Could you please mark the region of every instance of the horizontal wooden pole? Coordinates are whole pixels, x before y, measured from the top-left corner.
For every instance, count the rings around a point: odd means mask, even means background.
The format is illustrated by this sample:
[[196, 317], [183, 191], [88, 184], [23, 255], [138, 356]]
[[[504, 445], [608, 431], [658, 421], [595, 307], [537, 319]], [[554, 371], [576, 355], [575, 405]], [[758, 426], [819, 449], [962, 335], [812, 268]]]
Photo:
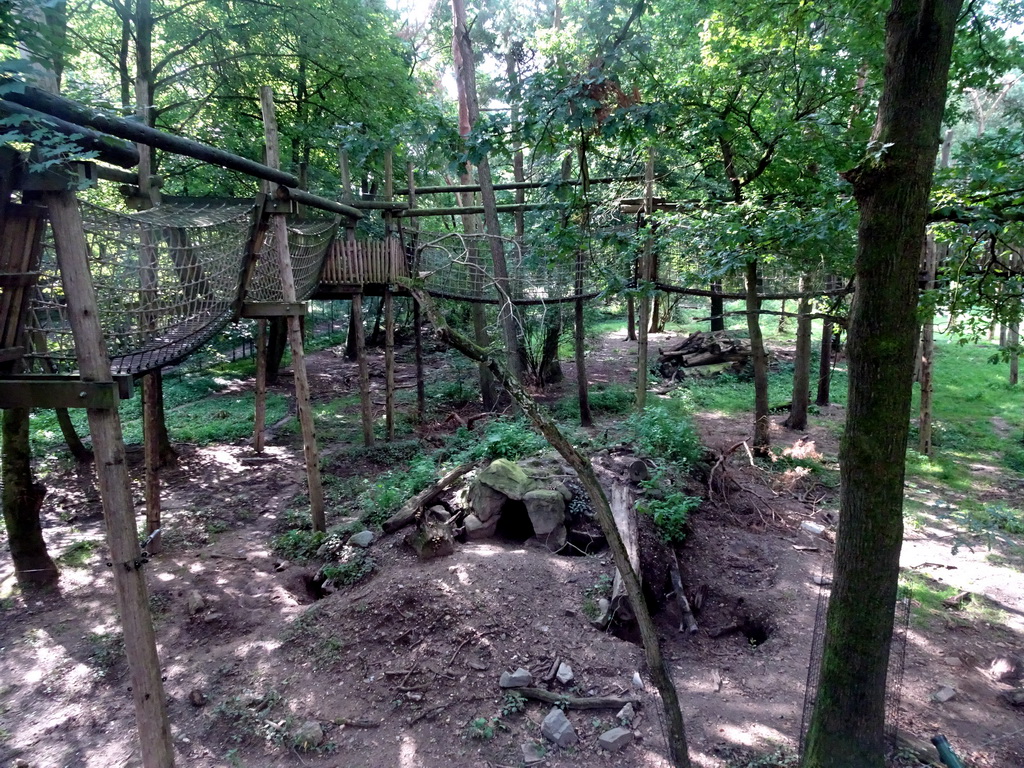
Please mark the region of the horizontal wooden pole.
[[[262, 179], [291, 187], [299, 187], [299, 181], [297, 177], [243, 157], [181, 137], [166, 133], [139, 123], [104, 115], [68, 99], [47, 93], [31, 86], [18, 83], [21, 92], [10, 90], [5, 93], [2, 101], [14, 102], [28, 108], [129, 141], [141, 143]], [[8, 85], [14, 82], [9, 78], [0, 78], [0, 84]]]
[[[555, 181], [540, 182], [512, 182], [493, 184], [494, 191], [506, 191], [524, 189], [536, 189], [548, 187], [571, 186], [576, 186], [581, 183], [577, 180]], [[479, 192], [481, 188], [477, 185], [470, 184], [468, 185], [445, 185], [414, 187], [412, 191], [415, 195], [426, 194], [435, 194], [460, 192]], [[619, 182], [630, 182], [641, 181], [645, 178], [641, 175], [619, 177], [603, 177], [588, 180], [590, 184], [603, 184]], [[408, 196], [410, 192], [409, 188], [395, 190], [395, 194]]]
[[[854, 292], [852, 281], [846, 286], [839, 289], [814, 291], [769, 293], [758, 294], [759, 300], [784, 300], [836, 296], [846, 295]], [[743, 300], [747, 298], [746, 294], [716, 292], [705, 289], [688, 288], [659, 282], [655, 284], [656, 289], [667, 293], [703, 297], [716, 297], [728, 300]]]
[[352, 206], [328, 199], [299, 189], [291, 188], [289, 184], [286, 192], [287, 198], [300, 204], [358, 219], [363, 217], [363, 213]]
[[301, 302], [283, 302], [267, 303], [247, 302], [242, 305], [241, 315], [243, 318], [258, 319], [265, 319], [278, 317], [301, 316], [306, 315], [306, 305]]
[[[398, 216], [402, 218], [412, 218], [432, 216], [453, 215], [482, 214], [486, 210], [481, 206], [472, 206], [470, 207], [458, 207], [436, 208], [410, 209], [399, 212]], [[495, 208], [498, 213], [503, 213], [519, 211], [544, 209], [554, 207], [549, 203], [498, 204]]]
[[[132, 144], [108, 137], [82, 126], [11, 101], [6, 99], [0, 99], [0, 114], [19, 115], [44, 124], [60, 134], [67, 136], [75, 135], [74, 143], [84, 151], [96, 151], [99, 160], [124, 168], [132, 168], [140, 164], [139, 150]], [[36, 130], [34, 124], [30, 130]], [[19, 126], [13, 126], [17, 131]]]
[[408, 203], [386, 201], [370, 200], [362, 200], [356, 199], [354, 200], [347, 200], [346, 203], [357, 209], [368, 210], [400, 211], [410, 208]]
[[87, 382], [76, 379], [68, 379], [16, 377], [0, 380], [0, 408], [92, 408], [113, 409], [117, 407], [118, 395], [118, 385], [112, 382]]

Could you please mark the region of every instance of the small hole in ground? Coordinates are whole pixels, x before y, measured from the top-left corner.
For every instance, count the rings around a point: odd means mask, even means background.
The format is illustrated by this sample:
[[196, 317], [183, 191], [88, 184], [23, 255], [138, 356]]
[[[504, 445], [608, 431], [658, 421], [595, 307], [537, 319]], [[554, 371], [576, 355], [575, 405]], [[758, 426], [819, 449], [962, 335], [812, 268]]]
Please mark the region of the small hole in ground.
[[769, 623], [763, 620], [757, 619], [753, 620], [749, 620], [744, 626], [742, 630], [748, 641], [751, 647], [758, 647], [767, 641], [771, 636], [773, 629]]

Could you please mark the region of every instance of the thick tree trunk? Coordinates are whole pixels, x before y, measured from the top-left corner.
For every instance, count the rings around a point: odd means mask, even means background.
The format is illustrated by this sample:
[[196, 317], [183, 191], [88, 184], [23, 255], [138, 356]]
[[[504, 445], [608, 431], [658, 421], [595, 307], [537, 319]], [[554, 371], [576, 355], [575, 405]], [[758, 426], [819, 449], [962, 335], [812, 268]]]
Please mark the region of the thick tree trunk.
[[538, 366], [538, 373], [542, 387], [562, 381], [563, 375], [559, 359], [559, 344], [561, 339], [562, 327], [561, 310], [557, 307], [553, 307], [548, 310], [551, 314], [545, 316], [544, 335], [540, 362]]
[[722, 284], [718, 282], [711, 284], [712, 295], [710, 299], [710, 329], [712, 332], [725, 330], [724, 311], [724, 301], [722, 297], [714, 294], [720, 293], [722, 289]]
[[[920, 385], [919, 432], [918, 452], [928, 456], [932, 455], [932, 405], [934, 388], [933, 383], [934, 329], [934, 310], [929, 303], [929, 309], [922, 321], [920, 351], [917, 362], [918, 374], [916, 378]], [[934, 235], [929, 233], [926, 239], [925, 268], [927, 289], [931, 291], [934, 287], [938, 255]]]
[[[577, 391], [581, 426], [588, 427], [593, 426], [593, 416], [589, 401], [589, 384], [586, 365], [584, 299], [578, 297], [574, 304], [574, 349], [577, 378]], [[590, 190], [589, 169], [587, 151], [588, 143], [585, 132], [581, 137], [578, 153], [583, 209], [580, 230], [585, 233], [589, 231], [590, 221], [589, 196]], [[583, 295], [585, 270], [586, 250], [581, 243], [577, 248], [575, 257], [574, 292], [579, 297]], [[568, 169], [563, 165], [563, 171]]]
[[851, 313], [848, 352], [850, 377], [846, 427], [841, 446], [840, 522], [837, 535], [833, 586], [828, 611], [817, 699], [808, 732], [804, 768], [882, 768], [884, 764], [885, 687], [899, 572], [905, 461], [910, 412], [920, 257], [945, 98], [952, 44], [962, 0], [894, 0], [887, 19], [885, 80], [872, 145], [885, 150], [848, 173], [860, 211], [855, 294]]
[[755, 456], [766, 457], [770, 455], [770, 429], [768, 383], [768, 359], [763, 340], [763, 336], [760, 324], [760, 300], [757, 293], [758, 270], [756, 261], [750, 261], [746, 268], [746, 313], [754, 374], [755, 403], [754, 416], [754, 436], [752, 449]]
[[44, 484], [35, 482], [32, 475], [29, 436], [29, 409], [16, 408], [3, 410], [2, 445], [3, 511], [9, 546], [18, 583], [24, 586], [43, 586], [57, 583], [59, 576], [57, 568], [48, 554], [41, 530], [40, 511], [46, 491]]
[[267, 367], [267, 372], [266, 376], [268, 384], [276, 384], [278, 380], [288, 339], [285, 318], [275, 317], [268, 320]]
[[[789, 415], [785, 423], [786, 428], [797, 430], [806, 430], [810, 395], [811, 342], [812, 324], [808, 316], [810, 312], [810, 297], [800, 298], [797, 322], [796, 350], [794, 364], [793, 389]], [[807, 280], [800, 278], [800, 291], [803, 292]]]
[[832, 346], [833, 324], [827, 321], [823, 323], [821, 339], [817, 390], [815, 403], [820, 406], [828, 405], [830, 401], [830, 391], [832, 367]]

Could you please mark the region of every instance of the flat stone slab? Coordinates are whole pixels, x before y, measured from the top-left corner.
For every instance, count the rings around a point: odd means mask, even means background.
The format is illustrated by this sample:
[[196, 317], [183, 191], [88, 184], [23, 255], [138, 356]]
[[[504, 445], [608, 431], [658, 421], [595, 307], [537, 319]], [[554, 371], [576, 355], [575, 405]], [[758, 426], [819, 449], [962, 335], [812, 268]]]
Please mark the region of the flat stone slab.
[[519, 668], [513, 672], [503, 672], [500, 678], [499, 683], [500, 687], [505, 688], [509, 688], [526, 687], [532, 684], [533, 680], [532, 675], [529, 671], [524, 668]]
[[611, 752], [618, 752], [625, 748], [633, 739], [633, 734], [631, 730], [623, 727], [616, 727], [601, 734], [599, 738], [599, 744], [602, 748]]

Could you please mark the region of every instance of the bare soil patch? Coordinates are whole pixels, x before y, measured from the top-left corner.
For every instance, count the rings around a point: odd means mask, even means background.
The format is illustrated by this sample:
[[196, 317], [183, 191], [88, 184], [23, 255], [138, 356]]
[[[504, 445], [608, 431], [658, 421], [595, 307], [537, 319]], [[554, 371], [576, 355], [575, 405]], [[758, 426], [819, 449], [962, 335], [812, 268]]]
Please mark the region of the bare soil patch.
[[[164, 474], [165, 551], [147, 566], [178, 764], [200, 767], [385, 766], [521, 766], [524, 742], [543, 742], [539, 724], [551, 707], [531, 701], [521, 708], [497, 686], [500, 673], [523, 666], [542, 679], [558, 659], [572, 665], [574, 681], [552, 689], [568, 695], [635, 697], [634, 742], [615, 756], [597, 747], [598, 734], [615, 724], [615, 710], [568, 711], [580, 740], [573, 750], [546, 749], [547, 766], [667, 766], [659, 704], [645, 673], [641, 648], [591, 626], [587, 605], [612, 572], [608, 556], [565, 557], [507, 542], [459, 544], [453, 556], [423, 563], [401, 542], [401, 533], [378, 540], [368, 550], [376, 568], [366, 580], [316, 601], [308, 590], [309, 568], [280, 562], [270, 544], [305, 491], [300, 450], [292, 435], [279, 431], [266, 463], [247, 463], [248, 445], [180, 446], [180, 462]], [[801, 530], [801, 522], [833, 523], [836, 490], [827, 478], [753, 466], [741, 444], [751, 433], [749, 419], [708, 413], [696, 417], [715, 470], [680, 557], [688, 592], [705, 592], [698, 636], [684, 635], [672, 600], [658, 621], [680, 694], [696, 765], [721, 768], [754, 751], [796, 751], [822, 577], [828, 574], [832, 543]], [[66, 563], [59, 591], [41, 595], [14, 593], [0, 603], [0, 765], [23, 760], [35, 768], [139, 765], [127, 671], [119, 646], [111, 580], [105, 564], [101, 513], [90, 473], [64, 465], [49, 476], [43, 526], [53, 554], [79, 553], [81, 562]], [[1019, 543], [1012, 539], [969, 538], [938, 515], [907, 531], [904, 566], [972, 594], [972, 605], [910, 623], [900, 714], [900, 727], [920, 738], [942, 731], [977, 768], [1024, 766], [1024, 713], [1001, 700], [1008, 687], [986, 674], [992, 658], [1024, 651], [1024, 584]], [[332, 349], [309, 356], [314, 397], [320, 404], [357, 392], [356, 366]], [[826, 461], [834, 461], [843, 409], [832, 405], [814, 416], [806, 434], [772, 427], [776, 451], [810, 443]], [[630, 385], [632, 344], [608, 336], [589, 357], [593, 381]], [[366, 457], [351, 461], [344, 445], [324, 444], [334, 476], [340, 480], [374, 474], [383, 468]], [[306, 721], [316, 721], [325, 735], [314, 751], [293, 747], [290, 739]], [[1020, 481], [987, 474], [979, 492], [1011, 500]], [[455, 427], [443, 415], [421, 430], [428, 438]], [[940, 705], [931, 696], [945, 684], [956, 689], [956, 698]], [[936, 504], [953, 503], [934, 487], [920, 493]], [[11, 565], [4, 550], [0, 575], [9, 593]], [[444, 376], [443, 355], [434, 355], [431, 376]], [[403, 353], [399, 380], [409, 381], [410, 357]], [[566, 364], [565, 394], [575, 390], [571, 366]], [[137, 451], [130, 451], [134, 478], [141, 475]]]

